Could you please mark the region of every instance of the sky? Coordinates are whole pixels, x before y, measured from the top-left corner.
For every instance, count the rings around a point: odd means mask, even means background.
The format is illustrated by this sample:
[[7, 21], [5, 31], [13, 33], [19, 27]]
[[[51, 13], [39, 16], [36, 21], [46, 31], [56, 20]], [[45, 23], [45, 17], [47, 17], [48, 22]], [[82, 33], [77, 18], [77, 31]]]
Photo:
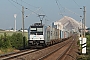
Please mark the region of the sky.
[[[74, 18], [76, 21], [81, 22], [79, 21], [83, 19], [83, 10], [84, 10], [83, 7], [84, 5], [86, 8], [86, 26], [89, 27], [90, 27], [90, 22], [89, 18], [90, 14], [89, 10], [90, 12], [90, 6], [89, 8], [90, 4], [90, 0], [0, 0], [0, 29], [9, 29], [14, 28], [15, 19], [14, 14], [17, 14], [16, 19], [16, 26], [17, 30], [21, 29], [22, 27], [22, 6], [24, 6], [24, 25], [26, 29], [31, 25], [34, 23], [39, 22], [40, 22], [40, 18], [42, 18], [42, 16], [40, 17], [38, 17], [38, 14], [45, 15], [45, 17], [43, 19], [43, 24], [50, 25], [51, 23], [56, 21], [59, 20], [65, 16], [68, 16]], [[82, 9], [80, 9], [81, 7]], [[82, 17], [80, 17], [81, 15]], [[27, 16], [29, 17], [26, 17]]]

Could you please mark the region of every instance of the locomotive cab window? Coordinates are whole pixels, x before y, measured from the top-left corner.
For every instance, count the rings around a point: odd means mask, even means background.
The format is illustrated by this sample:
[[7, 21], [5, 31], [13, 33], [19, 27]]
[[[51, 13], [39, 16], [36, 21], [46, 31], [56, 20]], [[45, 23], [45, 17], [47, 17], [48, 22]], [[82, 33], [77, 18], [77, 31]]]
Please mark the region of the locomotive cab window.
[[36, 28], [32, 27], [30, 29], [30, 33], [31, 35], [35, 35], [36, 33]]
[[29, 30], [33, 31], [36, 31], [36, 28], [32, 28]]
[[43, 35], [43, 26], [31, 26], [30, 30], [30, 34], [33, 35]]
[[37, 28], [37, 35], [43, 35], [43, 28]]

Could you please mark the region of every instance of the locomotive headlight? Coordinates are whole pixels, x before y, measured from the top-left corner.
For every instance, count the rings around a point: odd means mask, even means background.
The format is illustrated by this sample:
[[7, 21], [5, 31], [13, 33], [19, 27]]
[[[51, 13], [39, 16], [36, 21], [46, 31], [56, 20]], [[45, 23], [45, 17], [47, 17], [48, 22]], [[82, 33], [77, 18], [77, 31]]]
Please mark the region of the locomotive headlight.
[[40, 41], [40, 43], [44, 43], [44, 41]]
[[29, 41], [29, 43], [33, 43], [33, 41]]

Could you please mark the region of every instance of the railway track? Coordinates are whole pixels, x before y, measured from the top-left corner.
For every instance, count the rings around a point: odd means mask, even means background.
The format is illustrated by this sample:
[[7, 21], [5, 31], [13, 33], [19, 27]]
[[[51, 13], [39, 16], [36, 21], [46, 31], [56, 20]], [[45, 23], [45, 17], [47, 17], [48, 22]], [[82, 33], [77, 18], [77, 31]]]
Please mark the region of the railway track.
[[64, 55], [68, 52], [75, 40], [76, 39], [71, 40], [71, 38], [69, 41], [63, 44], [62, 43], [62, 47], [61, 45], [58, 49], [56, 49], [53, 51], [44, 56], [41, 57], [37, 60], [61, 60], [63, 56], [66, 56]]
[[23, 55], [28, 54], [39, 50], [35, 49], [31, 49], [33, 50], [27, 49], [27, 50], [23, 50], [18, 52], [8, 54], [2, 55], [0, 56], [0, 60], [6, 60], [15, 58]]
[[26, 60], [61, 60], [61, 59], [70, 48], [75, 40], [74, 38], [73, 40], [73, 37], [69, 39], [54, 45], [53, 46], [47, 47], [43, 49], [37, 49], [29, 50], [25, 50], [15, 53], [4, 55], [0, 56], [0, 60], [19, 60], [17, 59], [21, 60], [19, 59], [23, 60], [21, 59]]

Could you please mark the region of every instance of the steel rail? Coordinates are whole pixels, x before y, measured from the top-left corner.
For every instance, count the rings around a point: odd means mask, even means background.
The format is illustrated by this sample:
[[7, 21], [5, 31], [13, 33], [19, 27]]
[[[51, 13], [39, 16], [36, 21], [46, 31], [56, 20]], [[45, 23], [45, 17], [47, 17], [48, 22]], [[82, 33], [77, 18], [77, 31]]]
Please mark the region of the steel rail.
[[70, 41], [61, 46], [57, 49], [56, 49], [53, 51], [40, 58], [37, 60], [42, 60], [50, 55], [54, 53], [63, 47], [67, 45]]
[[34, 50], [30, 50], [22, 51], [10, 54], [8, 54], [0, 56], [0, 60], [5, 60], [14, 58], [27, 54], [37, 51], [39, 50], [36, 49]]
[[69, 50], [73, 44], [74, 42], [74, 38], [73, 40], [67, 49], [55, 60], [60, 60]]

